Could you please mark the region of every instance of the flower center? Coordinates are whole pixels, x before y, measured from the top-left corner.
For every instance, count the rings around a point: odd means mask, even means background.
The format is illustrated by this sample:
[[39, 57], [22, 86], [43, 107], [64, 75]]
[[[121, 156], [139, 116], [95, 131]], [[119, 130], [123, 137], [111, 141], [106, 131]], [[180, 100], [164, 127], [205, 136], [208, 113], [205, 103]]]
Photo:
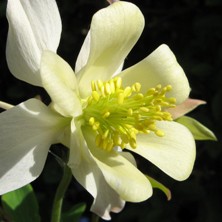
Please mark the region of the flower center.
[[123, 149], [128, 143], [132, 148], [136, 148], [136, 137], [138, 133], [148, 134], [152, 132], [160, 137], [164, 137], [164, 132], [156, 127], [156, 121], [166, 120], [171, 121], [172, 119], [171, 114], [165, 110], [168, 108], [175, 107], [176, 98], [167, 98], [165, 94], [172, 89], [171, 84], [164, 87], [158, 84], [155, 88], [151, 88], [144, 94], [140, 93], [141, 88], [141, 84], [137, 82], [130, 86], [123, 88], [122, 84], [122, 80], [119, 76], [115, 78], [105, 82], [99, 80], [95, 82], [91, 81], [92, 94], [87, 99], [85, 108], [83, 110], [84, 125], [90, 126], [97, 134], [95, 141], [97, 146], [110, 152], [114, 146], [119, 146]]

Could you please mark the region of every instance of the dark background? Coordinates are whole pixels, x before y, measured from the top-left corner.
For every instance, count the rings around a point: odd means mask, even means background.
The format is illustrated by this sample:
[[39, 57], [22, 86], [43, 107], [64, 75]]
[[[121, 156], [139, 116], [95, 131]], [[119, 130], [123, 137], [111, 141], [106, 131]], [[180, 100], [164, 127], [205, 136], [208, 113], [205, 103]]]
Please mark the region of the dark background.
[[[156, 190], [151, 198], [145, 202], [136, 204], [128, 203], [122, 212], [113, 216], [113, 221], [117, 222], [121, 221], [176, 222], [214, 222], [221, 221], [222, 215], [222, 199], [221, 195], [222, 183], [222, 143], [221, 139], [222, 123], [222, 30], [222, 0], [133, 0], [135, 4], [139, 6], [146, 19], [146, 26], [140, 39], [126, 60], [125, 67], [132, 65], [144, 58], [162, 43], [168, 44], [177, 57], [179, 62], [186, 72], [192, 88], [191, 97], [206, 100], [208, 104], [200, 107], [190, 114], [215, 132], [218, 138], [218, 142], [197, 142], [197, 158], [193, 172], [189, 179], [183, 182], [174, 181], [148, 162], [138, 158], [138, 165], [144, 172], [154, 177], [169, 187], [172, 193], [172, 200], [168, 202], [164, 194]], [[92, 15], [98, 10], [107, 5], [106, 0], [57, 0], [63, 24], [63, 29], [61, 41], [58, 52], [73, 68], [82, 43], [89, 27]], [[14, 78], [9, 72], [5, 59], [5, 49], [7, 33], [7, 21], [5, 17], [6, 0], [0, 0], [0, 100], [6, 101], [13, 104], [17, 104], [29, 98], [40, 94], [43, 98], [47, 98], [46, 93], [41, 89], [27, 84]], [[57, 184], [61, 175], [61, 171], [57, 163], [49, 154], [44, 172], [33, 184], [39, 201], [41, 214], [45, 221], [49, 221], [50, 209]], [[89, 208], [93, 198], [73, 180], [67, 193], [65, 204], [65, 208], [80, 202], [87, 202], [87, 208], [84, 218], [90, 217]]]

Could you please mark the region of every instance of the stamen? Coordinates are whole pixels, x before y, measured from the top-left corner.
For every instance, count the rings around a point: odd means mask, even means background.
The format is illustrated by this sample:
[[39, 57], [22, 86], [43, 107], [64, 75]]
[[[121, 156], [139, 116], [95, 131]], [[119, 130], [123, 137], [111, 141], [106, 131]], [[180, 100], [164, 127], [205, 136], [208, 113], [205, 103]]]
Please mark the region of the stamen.
[[90, 117], [89, 121], [89, 125], [92, 126], [94, 126], [92, 125], [96, 122], [95, 121], [94, 117]]
[[105, 83], [105, 91], [106, 95], [110, 95], [111, 93], [111, 88], [109, 83]]
[[92, 91], [96, 91], [96, 88], [95, 81], [91, 81], [91, 87]]
[[110, 116], [110, 112], [106, 111], [108, 112], [106, 112], [103, 114], [103, 118], [108, 118]]
[[123, 104], [124, 100], [124, 93], [119, 93], [118, 96], [117, 100], [118, 99], [117, 101], [119, 105]]
[[92, 96], [95, 101], [98, 101], [100, 97], [99, 93], [96, 91], [92, 91]]
[[103, 82], [100, 80], [91, 82], [92, 94], [88, 98], [82, 115], [86, 126], [90, 127], [95, 131], [97, 135], [95, 139], [96, 146], [107, 151], [111, 151], [115, 146], [119, 146], [123, 149], [127, 145], [133, 148], [137, 147], [136, 139], [137, 135], [143, 133], [147, 134], [154, 133], [157, 137], [162, 137], [165, 135], [163, 131], [156, 126], [156, 121], [172, 121], [171, 114], [165, 110], [171, 107], [175, 107], [175, 98], [167, 98], [165, 94], [172, 90], [172, 86], [168, 85], [163, 87], [160, 84], [155, 87], [148, 89], [145, 94], [141, 93], [141, 84], [137, 82], [130, 86], [123, 88], [122, 84], [122, 80], [119, 76], [109, 81]]
[[115, 80], [114, 78], [115, 82], [116, 89], [120, 89], [122, 85], [122, 79], [119, 77], [118, 76]]

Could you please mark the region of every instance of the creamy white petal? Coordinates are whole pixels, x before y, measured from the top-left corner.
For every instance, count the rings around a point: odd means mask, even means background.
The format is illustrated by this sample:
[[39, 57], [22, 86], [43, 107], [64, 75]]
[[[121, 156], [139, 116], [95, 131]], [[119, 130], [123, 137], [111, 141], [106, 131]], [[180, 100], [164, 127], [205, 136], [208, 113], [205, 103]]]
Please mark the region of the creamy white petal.
[[61, 32], [61, 21], [58, 9], [55, 0], [8, 0], [7, 7], [7, 18], [9, 23], [8, 40], [7, 38], [6, 54], [8, 65], [10, 70], [15, 77], [22, 80], [34, 85], [41, 86], [41, 82], [39, 74], [40, 62], [42, 51], [47, 49], [56, 52], [57, 48], [59, 44]]
[[105, 180], [103, 175], [98, 167], [95, 163], [96, 162], [88, 162], [83, 159], [81, 159], [81, 163], [77, 166], [72, 166], [72, 172], [77, 181], [95, 198], [91, 207], [91, 211], [95, 213], [104, 219], [107, 220], [111, 219], [110, 214], [110, 212], [117, 212], [121, 211], [124, 206], [124, 201], [120, 199], [119, 195], [109, 186]]
[[[90, 31], [89, 31], [85, 39], [78, 56], [77, 59], [75, 67], [75, 72], [77, 76], [79, 74], [81, 69], [85, 66], [88, 60], [90, 51]], [[123, 61], [121, 65], [120, 63], [120, 65], [117, 69], [112, 76], [112, 77], [120, 73], [122, 70], [124, 62]]]
[[135, 166], [137, 167], [137, 165], [136, 161], [134, 157], [130, 152], [127, 152], [123, 151], [125, 152], [121, 152], [118, 154], [122, 156]]
[[146, 58], [140, 62], [129, 68], [125, 70], [119, 75], [123, 80], [123, 85], [126, 86], [131, 85], [136, 82], [141, 82], [142, 86], [141, 92], [146, 92], [150, 88], [154, 87], [159, 84], [163, 86], [170, 85], [174, 88], [167, 94], [167, 96], [176, 98], [178, 105], [184, 101], [188, 98], [190, 91], [190, 87], [186, 76], [183, 70], [177, 61], [173, 53], [168, 46], [164, 44], [160, 46]]
[[5, 110], [9, 109], [15, 106], [12, 106], [14, 105], [1, 101], [0, 102], [0, 108], [1, 108]]
[[123, 200], [133, 202], [140, 202], [145, 200], [149, 198], [152, 194], [152, 189], [151, 185], [147, 179], [133, 164], [117, 152], [116, 151], [108, 152], [96, 147], [95, 142], [95, 135], [91, 130], [91, 133], [87, 132], [84, 132], [84, 136], [96, 163], [100, 169], [105, 178], [106, 182], [118, 193]]
[[[93, 16], [90, 31], [90, 40], [86, 40], [86, 44], [90, 45], [90, 52], [87, 51], [83, 53], [83, 61], [88, 55], [88, 60], [85, 66], [81, 70], [78, 76], [80, 87], [80, 92], [81, 96], [85, 97], [89, 95], [90, 91], [90, 85], [92, 80], [106, 80], [111, 78], [112, 76], [121, 65], [128, 54], [140, 36], [144, 26], [144, 19], [142, 13], [133, 3], [118, 1], [108, 7], [99, 11]], [[84, 61], [82, 64], [86, 63]]]
[[8, 192], [21, 187], [31, 182], [37, 178], [42, 171], [50, 145], [54, 143], [64, 124], [63, 119], [52, 111], [41, 102], [35, 99], [31, 99], [0, 114], [0, 160], [1, 164], [0, 173], [0, 194]]
[[79, 115], [82, 111], [80, 99], [78, 95], [78, 90], [75, 75], [71, 67], [60, 57], [56, 54], [52, 52], [48, 51], [44, 51], [42, 57], [40, 72], [43, 86], [46, 90], [50, 96], [54, 104], [54, 108], [60, 113], [65, 116], [74, 116]]
[[108, 154], [104, 152], [96, 152], [92, 154], [96, 157], [95, 159], [105, 178], [108, 184], [119, 194], [121, 198], [127, 201], [134, 202], [140, 202], [145, 200], [149, 198], [152, 194], [152, 187], [147, 179], [135, 166], [122, 156], [117, 154]]
[[90, 51], [91, 37], [90, 31], [89, 31], [85, 38], [85, 39], [81, 48], [78, 56], [76, 61], [75, 68], [75, 72], [78, 76], [80, 70], [85, 66], [88, 60]]
[[188, 129], [182, 125], [175, 122], [162, 121], [157, 123], [157, 127], [163, 131], [164, 131], [165, 135], [164, 137], [159, 137], [153, 134], [139, 134], [137, 137], [137, 148], [133, 149], [128, 147], [128, 149], [142, 156], [147, 159], [167, 174], [173, 178], [177, 180], [184, 180], [191, 174], [193, 167], [195, 159], [196, 152], [194, 139], [192, 135]]
[[97, 187], [98, 193], [96, 197], [93, 202], [92, 206], [91, 206], [90, 210], [98, 215], [102, 218], [106, 220], [111, 220], [110, 212], [118, 213], [123, 209], [125, 205], [125, 201], [121, 199], [119, 195], [108, 185], [103, 176], [101, 172], [100, 171], [99, 175], [95, 176], [95, 180], [97, 181]]
[[95, 213], [101, 217], [106, 220], [111, 220], [110, 212], [117, 212], [121, 211], [124, 206], [124, 201], [120, 199], [119, 195], [107, 184], [101, 171], [97, 165], [89, 151], [80, 129], [77, 122], [77, 126], [72, 125], [72, 134], [70, 150], [70, 157], [68, 165], [71, 169], [74, 176], [81, 185], [94, 197], [94, 201], [91, 207], [91, 211]]

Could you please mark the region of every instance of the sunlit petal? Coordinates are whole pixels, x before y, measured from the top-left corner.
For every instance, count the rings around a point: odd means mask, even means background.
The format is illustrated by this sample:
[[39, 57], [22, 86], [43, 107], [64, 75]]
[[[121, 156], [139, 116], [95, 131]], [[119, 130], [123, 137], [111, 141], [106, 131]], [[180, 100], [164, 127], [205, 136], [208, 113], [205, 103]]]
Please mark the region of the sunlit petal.
[[137, 137], [137, 149], [127, 148], [130, 150], [142, 156], [150, 161], [171, 177], [177, 180], [184, 180], [190, 175], [193, 168], [195, 157], [196, 152], [194, 139], [192, 135], [188, 129], [182, 125], [175, 122], [162, 121], [157, 123], [157, 127], [164, 131], [165, 136], [160, 138], [154, 134], [139, 134]]
[[84, 132], [84, 136], [96, 163], [99, 167], [104, 176], [106, 181], [120, 196], [124, 200], [134, 202], [138, 202], [143, 201], [149, 198], [152, 194], [152, 188], [149, 182], [145, 176], [129, 161], [123, 156], [118, 154], [118, 152], [112, 151], [108, 153], [100, 148], [96, 147], [93, 132], [89, 133]]
[[44, 51], [42, 58], [40, 73], [42, 79], [42, 83], [44, 87], [50, 96], [54, 104], [54, 108], [64, 116], [73, 116], [77, 115], [81, 113], [81, 105], [80, 100], [78, 96], [78, 92], [75, 75], [71, 67], [60, 57], [54, 53], [49, 51]]
[[111, 219], [110, 212], [117, 212], [121, 211], [124, 206], [124, 201], [120, 199], [119, 195], [107, 184], [102, 173], [88, 149], [87, 145], [81, 132], [81, 131], [78, 127], [78, 122], [76, 126], [73, 125], [72, 128], [73, 131], [72, 136], [73, 137], [70, 149], [70, 157], [68, 165], [71, 169], [74, 176], [81, 185], [94, 197], [94, 201], [91, 207], [91, 211], [92, 211], [104, 219], [108, 220]]
[[135, 65], [125, 70], [119, 75], [123, 80], [123, 85], [127, 86], [139, 81], [142, 85], [142, 92], [146, 92], [150, 88], [154, 87], [159, 84], [162, 84], [162, 86], [171, 85], [173, 89], [167, 95], [167, 96], [176, 98], [178, 104], [182, 103], [183, 101], [187, 99], [190, 92], [189, 84], [186, 76], [183, 70], [177, 61], [174, 55], [167, 45], [161, 45], [153, 52], [147, 57], [143, 60]]
[[89, 30], [88, 34], [87, 34], [80, 51], [76, 61], [75, 68], [75, 72], [78, 76], [80, 70], [85, 66], [88, 60], [90, 51], [91, 37], [90, 31]]
[[[80, 74], [80, 70], [85, 66], [88, 60], [90, 51], [90, 31], [89, 31], [85, 39], [80, 51], [77, 59], [75, 68], [75, 72], [77, 75]], [[114, 76], [122, 71], [123, 66], [124, 62], [123, 61], [114, 73], [113, 76]]]
[[41, 80], [39, 74], [40, 62], [42, 51], [46, 49], [56, 52], [60, 40], [61, 28], [61, 21], [57, 6], [55, 0], [34, 0], [30, 1], [24, 0], [8, 0], [7, 7], [7, 18], [9, 23], [9, 27], [6, 51], [7, 60], [9, 68], [13, 75], [17, 78], [27, 82], [31, 84], [41, 86]]
[[[127, 2], [123, 2], [119, 1], [121, 2], [116, 2], [108, 7], [99, 11], [93, 16], [90, 31], [90, 41], [88, 38], [85, 43], [87, 46], [83, 48], [90, 46], [90, 51], [83, 49], [81, 59], [81, 64], [86, 64], [81, 70], [78, 76], [79, 79], [80, 91], [81, 96], [85, 97], [89, 95], [90, 89], [90, 85], [91, 81], [97, 79], [106, 80], [111, 78], [111, 77], [121, 65], [128, 54], [140, 36], [144, 26], [144, 20], [143, 16], [141, 12], [136, 6], [131, 3]], [[85, 61], [88, 56], [88, 62]]]
[[0, 194], [2, 194], [21, 187], [29, 183], [38, 177], [42, 171], [50, 145], [57, 141], [56, 139], [64, 125], [63, 119], [46, 107], [43, 103], [38, 100], [31, 99], [0, 114], [0, 144], [1, 142], [0, 151], [1, 152], [0, 159], [1, 164], [0, 173]]

